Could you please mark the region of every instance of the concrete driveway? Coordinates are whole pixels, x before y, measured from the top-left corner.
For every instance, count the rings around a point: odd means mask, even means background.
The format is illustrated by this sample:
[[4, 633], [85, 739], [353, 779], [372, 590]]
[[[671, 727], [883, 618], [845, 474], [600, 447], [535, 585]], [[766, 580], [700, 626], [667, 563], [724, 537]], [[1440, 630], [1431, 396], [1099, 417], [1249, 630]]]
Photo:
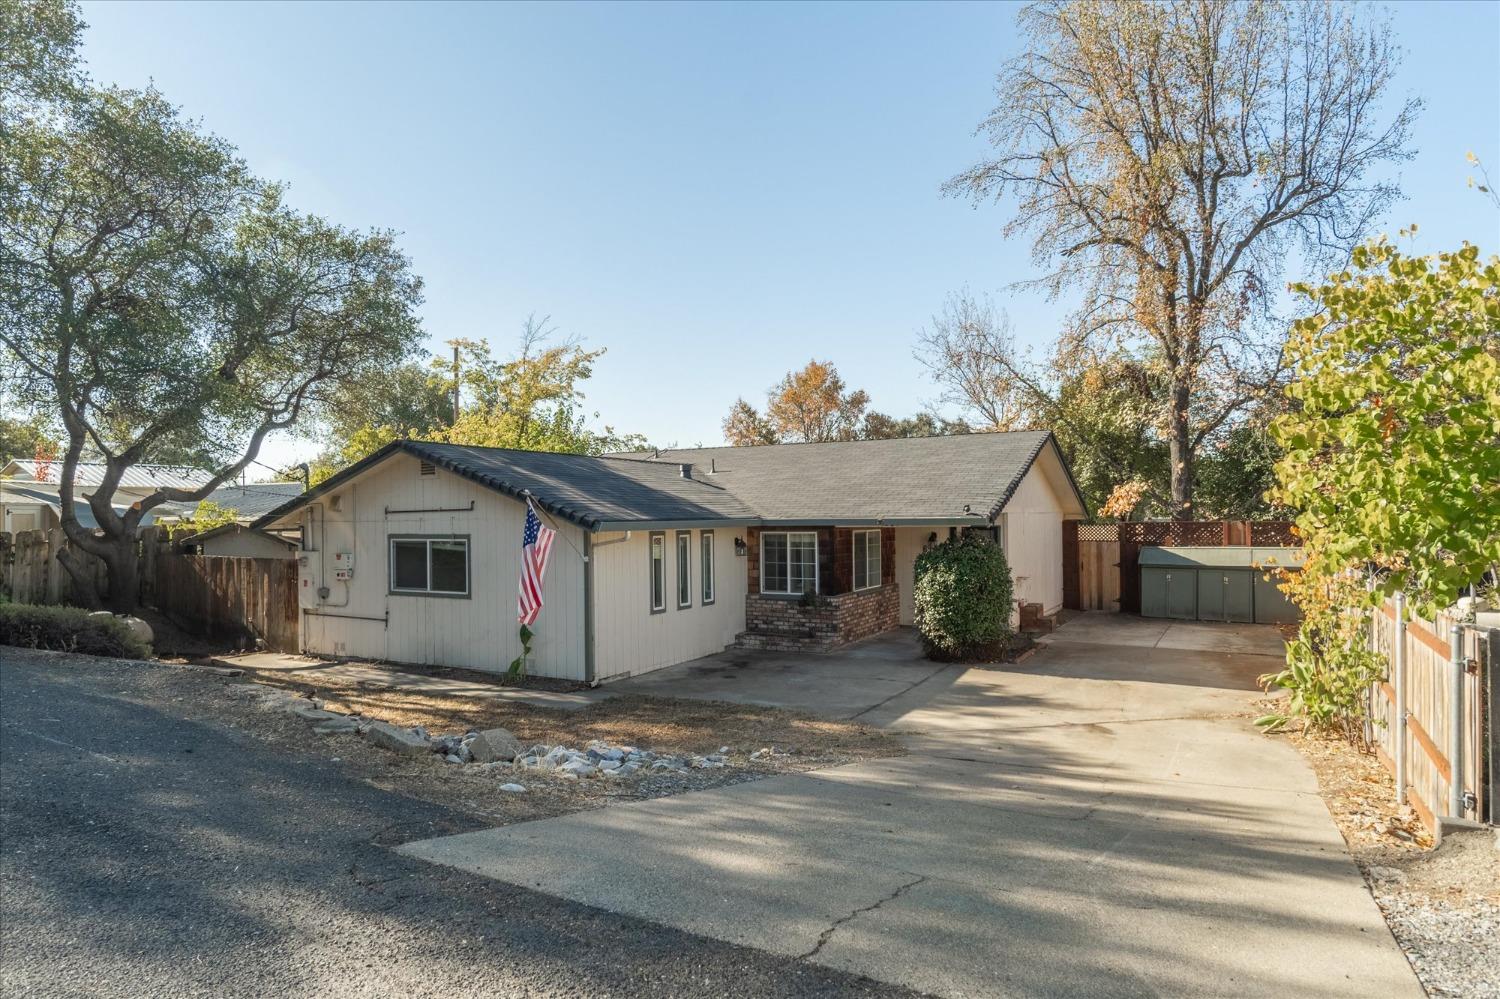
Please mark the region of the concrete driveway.
[[[1302, 758], [1282, 740], [1261, 736], [1248, 723], [1256, 676], [1277, 666], [1274, 638], [1237, 631], [1259, 651], [1230, 651], [1229, 632], [1187, 630], [1187, 649], [1147, 640], [1139, 620], [1087, 617], [1062, 628], [1048, 646], [1021, 668], [994, 671], [866, 661], [875, 683], [860, 685], [854, 657], [829, 668], [866, 694], [831, 696], [829, 703], [904, 734], [911, 755], [409, 844], [401, 852], [627, 915], [945, 996], [1286, 995], [1422, 995], [1344, 847]], [[770, 681], [712, 678], [674, 692], [696, 697], [712, 685], [770, 688]], [[892, 693], [892, 669], [930, 672]]]

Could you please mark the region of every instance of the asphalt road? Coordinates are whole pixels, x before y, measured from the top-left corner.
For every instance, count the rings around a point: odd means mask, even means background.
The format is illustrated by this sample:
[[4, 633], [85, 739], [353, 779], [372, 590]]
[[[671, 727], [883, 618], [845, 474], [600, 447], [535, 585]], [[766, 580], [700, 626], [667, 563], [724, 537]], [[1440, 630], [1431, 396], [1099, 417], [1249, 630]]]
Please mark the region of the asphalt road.
[[472, 819], [353, 779], [327, 759], [294, 755], [219, 722], [199, 680], [170, 668], [0, 648], [0, 994], [7, 996], [492, 996], [898, 996], [912, 993], [802, 961], [736, 946], [397, 855], [390, 845], [478, 828]]

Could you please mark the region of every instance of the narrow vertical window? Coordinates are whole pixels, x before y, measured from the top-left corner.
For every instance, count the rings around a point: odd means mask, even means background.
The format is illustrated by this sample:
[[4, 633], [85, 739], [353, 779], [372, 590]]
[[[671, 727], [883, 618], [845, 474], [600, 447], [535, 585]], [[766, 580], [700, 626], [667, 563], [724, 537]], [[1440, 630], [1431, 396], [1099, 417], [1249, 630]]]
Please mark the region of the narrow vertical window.
[[690, 567], [691, 561], [691, 531], [677, 531], [676, 536], [677, 608], [685, 608], [692, 606], [692, 592]]
[[649, 568], [650, 608], [652, 613], [664, 611], [666, 607], [665, 586], [665, 535], [661, 532], [652, 532], [649, 537]]
[[702, 531], [700, 535], [700, 555], [701, 603], [705, 605], [713, 604], [715, 597], [714, 556], [714, 533], [710, 531]]
[[881, 535], [879, 530], [853, 531], [853, 590], [860, 590], [878, 587], [881, 582]]

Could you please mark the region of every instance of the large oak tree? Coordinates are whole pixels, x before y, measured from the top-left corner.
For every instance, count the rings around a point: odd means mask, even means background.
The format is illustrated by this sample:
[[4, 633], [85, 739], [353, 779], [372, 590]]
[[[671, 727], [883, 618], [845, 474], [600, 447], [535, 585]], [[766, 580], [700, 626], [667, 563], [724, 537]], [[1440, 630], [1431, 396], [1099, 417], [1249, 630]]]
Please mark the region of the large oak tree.
[[[361, 372], [398, 363], [419, 340], [420, 283], [389, 232], [354, 232], [288, 208], [279, 187], [254, 177], [229, 144], [186, 120], [159, 92], [92, 87], [66, 61], [76, 44], [64, 37], [3, 81], [0, 141], [0, 354], [8, 392], [54, 411], [63, 432], [60, 482], [62, 527], [71, 545], [105, 561], [110, 607], [128, 611], [138, 600], [138, 530], [147, 514], [165, 502], [197, 502], [252, 463], [268, 435], [292, 426], [324, 396]], [[109, 502], [128, 468], [167, 455], [190, 455], [212, 475], [199, 489], [161, 488], [118, 514]], [[4, 37], [81, 28], [72, 7], [60, 3], [9, 1], [0, 6]], [[74, 509], [76, 467], [85, 455], [104, 464], [103, 482], [86, 498], [99, 530], [80, 525]], [[82, 588], [88, 577], [72, 559], [65, 562]]]
[[1030, 234], [1047, 290], [1082, 289], [1083, 301], [1071, 334], [1080, 348], [1099, 348], [1101, 339], [1148, 351], [1165, 365], [1162, 424], [1170, 456], [1170, 500], [1174, 517], [1193, 516], [1195, 465], [1204, 444], [1255, 401], [1281, 372], [1285, 329], [1268, 310], [1288, 257], [1298, 253], [1311, 267], [1341, 262], [1398, 193], [1377, 168], [1405, 156], [1405, 141], [1420, 104], [1389, 94], [1398, 57], [1386, 24], [1355, 5], [1204, 0], [1043, 0], [1019, 14], [1027, 51], [1008, 64], [998, 79], [996, 108], [981, 126], [996, 153], [948, 182], [949, 192], [976, 200], [1013, 199], [1014, 214], [1006, 232]]

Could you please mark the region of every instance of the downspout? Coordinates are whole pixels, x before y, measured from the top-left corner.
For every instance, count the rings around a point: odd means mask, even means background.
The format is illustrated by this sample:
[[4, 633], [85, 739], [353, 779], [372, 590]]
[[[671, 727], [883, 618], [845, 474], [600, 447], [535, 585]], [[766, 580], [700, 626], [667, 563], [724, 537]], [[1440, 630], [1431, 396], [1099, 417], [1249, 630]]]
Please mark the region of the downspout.
[[584, 670], [584, 682], [592, 687], [596, 684], [595, 639], [594, 614], [594, 586], [593, 535], [591, 531], [583, 531], [584, 586], [583, 603], [585, 655]]

